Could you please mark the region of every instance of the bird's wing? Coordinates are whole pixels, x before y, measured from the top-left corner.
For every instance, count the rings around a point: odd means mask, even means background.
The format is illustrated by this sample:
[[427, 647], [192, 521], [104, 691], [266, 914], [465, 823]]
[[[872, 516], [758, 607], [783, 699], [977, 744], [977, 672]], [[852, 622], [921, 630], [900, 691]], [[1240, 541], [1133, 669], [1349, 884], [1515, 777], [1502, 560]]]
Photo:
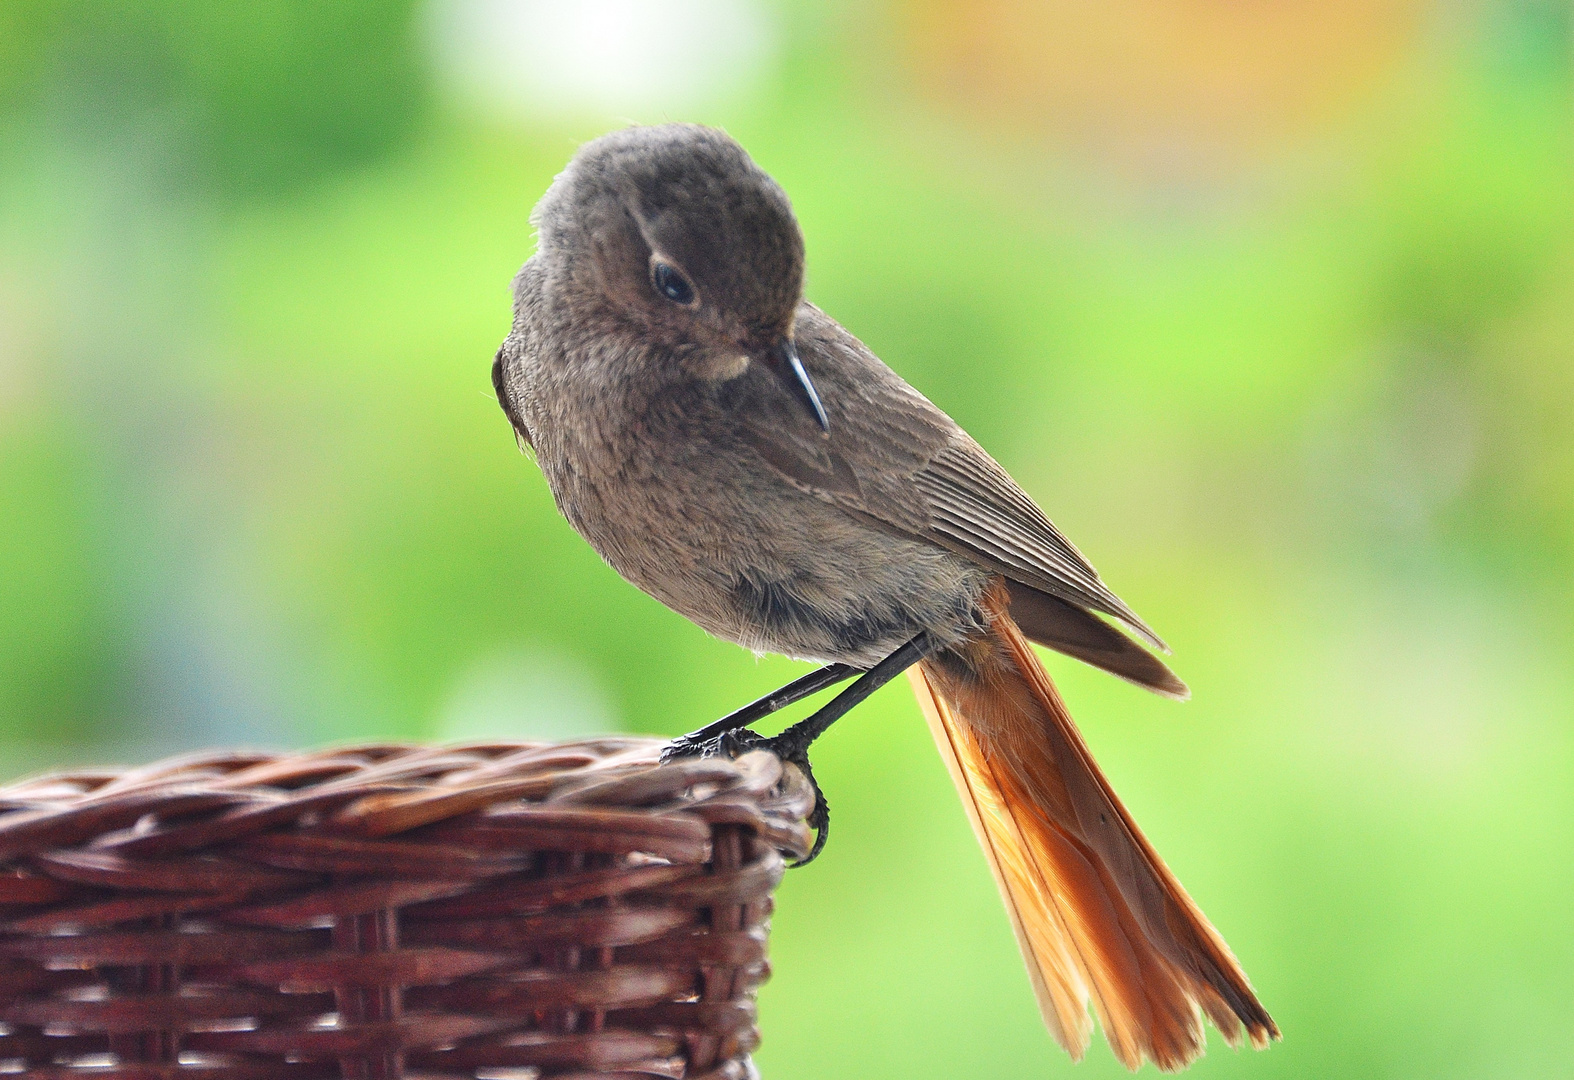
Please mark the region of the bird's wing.
[[1094, 568], [1060, 532], [1002, 468], [971, 437], [959, 432], [959, 437], [943, 448], [912, 479], [913, 486], [926, 497], [932, 520], [929, 536], [946, 547], [992, 566], [1009, 579], [1019, 581], [1079, 607], [1113, 616], [1133, 629], [1156, 648], [1167, 651], [1165, 644], [1131, 609], [1102, 582]]
[[517, 442], [522, 452], [528, 453], [533, 444], [532, 437], [528, 427], [520, 417], [507, 384], [505, 366], [505, 347], [499, 347], [492, 368], [492, 381], [499, 404], [513, 427]]
[[901, 533], [930, 540], [1008, 578], [1082, 609], [1118, 618], [1158, 649], [1167, 649], [1161, 639], [1101, 581], [1095, 569], [997, 463], [949, 417], [900, 378], [849, 333], [810, 304], [800, 308], [796, 337], [802, 362], [819, 391], [830, 420], [826, 434], [785, 395], [750, 394], [735, 414], [742, 438], [789, 481]]

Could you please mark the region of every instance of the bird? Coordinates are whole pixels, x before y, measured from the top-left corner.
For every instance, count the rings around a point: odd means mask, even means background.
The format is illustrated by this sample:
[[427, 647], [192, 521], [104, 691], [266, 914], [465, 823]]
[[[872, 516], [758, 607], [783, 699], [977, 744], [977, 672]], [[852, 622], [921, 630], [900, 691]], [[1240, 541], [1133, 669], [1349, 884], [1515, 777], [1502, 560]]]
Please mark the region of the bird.
[[[1169, 650], [980, 444], [804, 295], [805, 241], [787, 195], [734, 138], [711, 126], [667, 124], [621, 128], [583, 145], [534, 207], [537, 247], [513, 281], [514, 321], [492, 364], [493, 387], [521, 448], [533, 455], [563, 516], [623, 578], [723, 640], [821, 665], [808, 675], [676, 741], [666, 754], [732, 754], [763, 746], [800, 765], [814, 782], [807, 751], [816, 738], [873, 690], [906, 671], [1000, 889], [1046, 1028], [1075, 1060], [1088, 1049], [1095, 1014], [1118, 1061], [1180, 1070], [1205, 1050], [1204, 1014], [1230, 1044], [1263, 1047], [1281, 1034], [1225, 942], [1140, 831], [1094, 760], [1030, 641], [1054, 649], [1170, 699], [1190, 692], [1156, 653]], [[823, 707], [769, 739], [747, 726], [780, 708], [850, 679], [854, 682]], [[815, 850], [817, 855], [829, 829], [828, 805], [816, 783]]]

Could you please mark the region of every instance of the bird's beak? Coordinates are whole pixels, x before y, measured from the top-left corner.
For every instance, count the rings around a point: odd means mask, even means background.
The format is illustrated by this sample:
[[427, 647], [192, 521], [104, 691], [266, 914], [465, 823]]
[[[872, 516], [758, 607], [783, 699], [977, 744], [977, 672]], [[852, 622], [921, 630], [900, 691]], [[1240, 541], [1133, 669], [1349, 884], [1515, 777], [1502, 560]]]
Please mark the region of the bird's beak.
[[761, 358], [765, 364], [812, 415], [825, 433], [829, 431], [828, 419], [820, 398], [800, 359], [793, 339], [788, 335], [766, 349]]

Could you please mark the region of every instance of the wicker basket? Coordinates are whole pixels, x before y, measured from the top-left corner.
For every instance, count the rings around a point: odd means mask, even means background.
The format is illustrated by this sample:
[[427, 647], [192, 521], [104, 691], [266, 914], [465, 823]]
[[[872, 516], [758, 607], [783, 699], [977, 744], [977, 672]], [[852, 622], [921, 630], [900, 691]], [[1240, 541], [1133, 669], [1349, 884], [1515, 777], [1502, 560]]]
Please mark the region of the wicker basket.
[[764, 951], [772, 893], [788, 856], [806, 853], [812, 794], [801, 773], [766, 753], [656, 765], [660, 743], [643, 739], [606, 739], [565, 744], [358, 747], [298, 755], [218, 754], [182, 758], [135, 770], [55, 775], [0, 788], [0, 1070], [28, 1077], [228, 1078], [583, 1077], [741, 1078], [755, 1075], [748, 1055], [758, 1042], [753, 992], [769, 973]]

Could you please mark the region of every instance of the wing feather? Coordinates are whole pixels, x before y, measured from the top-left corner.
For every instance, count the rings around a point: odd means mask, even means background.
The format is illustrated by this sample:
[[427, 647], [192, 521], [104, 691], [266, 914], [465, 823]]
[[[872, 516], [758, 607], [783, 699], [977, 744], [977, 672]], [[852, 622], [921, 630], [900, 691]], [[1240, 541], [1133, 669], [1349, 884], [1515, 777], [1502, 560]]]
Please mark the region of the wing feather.
[[1119, 619], [1155, 648], [1168, 651], [1162, 640], [1102, 582], [1096, 570], [998, 463], [945, 414], [905, 382], [852, 335], [810, 304], [800, 307], [796, 333], [800, 355], [825, 404], [831, 426], [828, 434], [786, 402], [744, 401], [748, 379], [737, 380], [735, 407], [741, 439], [790, 482], [903, 535], [930, 540], [1009, 578], [1081, 608]]
[[1006, 575], [1085, 608], [1107, 614], [1127, 624], [1157, 649], [1169, 651], [1163, 640], [1102, 582], [1094, 568], [983, 448], [959, 429], [955, 438], [940, 450], [912, 477], [913, 485], [926, 497], [932, 513], [931, 537], [954, 549], [958, 545], [975, 550], [1001, 565]]

